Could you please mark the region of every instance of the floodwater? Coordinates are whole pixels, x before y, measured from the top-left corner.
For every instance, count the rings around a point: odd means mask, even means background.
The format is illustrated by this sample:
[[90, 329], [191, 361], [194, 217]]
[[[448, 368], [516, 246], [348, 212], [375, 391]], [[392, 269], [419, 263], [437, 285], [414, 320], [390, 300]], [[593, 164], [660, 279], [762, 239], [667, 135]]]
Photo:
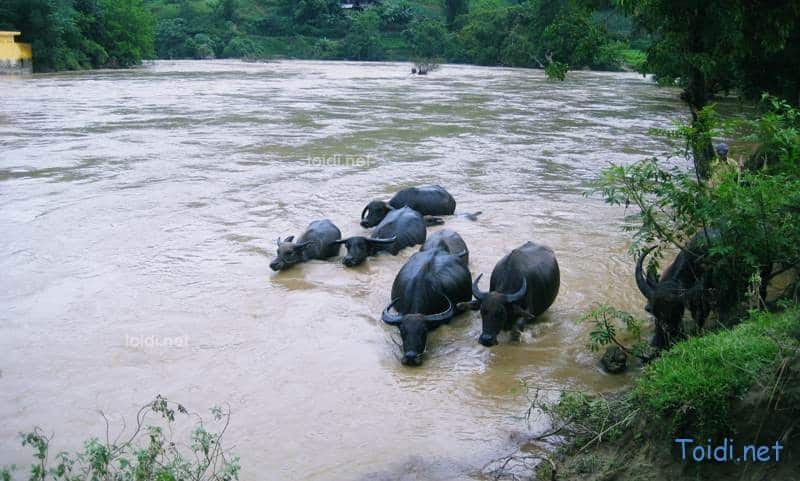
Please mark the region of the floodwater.
[[[214, 404], [229, 405], [232, 416], [225, 440], [242, 459], [242, 479], [341, 480], [382, 479], [425, 480], [483, 479], [483, 465], [514, 450], [522, 438], [545, 428], [542, 420], [524, 418], [528, 404], [521, 383], [545, 389], [617, 390], [631, 378], [605, 375], [596, 368], [597, 355], [586, 348], [590, 326], [575, 323], [586, 310], [603, 301], [644, 316], [621, 223], [624, 210], [581, 195], [608, 162], [632, 162], [670, 149], [647, 129], [669, 127], [685, 113], [676, 95], [633, 73], [571, 72], [564, 83], [547, 82], [542, 71], [447, 65], [427, 77], [410, 76], [410, 64], [285, 61], [270, 63], [223, 61], [163, 61], [138, 70], [75, 73], [0, 79], [0, 464], [29, 464], [32, 458], [16, 434], [40, 425], [60, 448], [77, 448], [89, 436], [105, 436], [104, 410], [115, 429], [159, 393], [204, 413]], [[457, 230], [469, 244], [472, 274], [489, 273], [503, 254], [530, 239], [553, 247], [560, 263], [562, 284], [555, 305], [515, 344], [504, 338], [492, 349], [479, 346], [480, 314], [467, 313], [430, 335], [424, 365], [414, 369], [400, 365], [397, 330], [379, 321], [395, 274], [415, 249], [375, 258], [351, 270], [336, 260], [311, 262], [276, 275], [268, 269], [277, 236], [299, 235], [310, 221], [329, 217], [347, 236], [366, 232], [357, 223], [364, 204], [410, 185], [442, 184], [456, 197], [459, 212], [483, 211], [477, 222], [448, 217], [446, 227]]]

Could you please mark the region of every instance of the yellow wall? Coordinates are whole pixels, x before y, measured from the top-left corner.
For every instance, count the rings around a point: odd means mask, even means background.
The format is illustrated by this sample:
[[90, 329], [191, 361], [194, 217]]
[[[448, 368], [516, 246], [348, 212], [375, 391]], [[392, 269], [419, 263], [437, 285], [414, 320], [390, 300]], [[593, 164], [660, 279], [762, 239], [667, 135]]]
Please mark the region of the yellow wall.
[[32, 53], [30, 44], [20, 43], [14, 43], [14, 36], [19, 35], [19, 32], [0, 32], [0, 60], [10, 61], [29, 60], [32, 58]]

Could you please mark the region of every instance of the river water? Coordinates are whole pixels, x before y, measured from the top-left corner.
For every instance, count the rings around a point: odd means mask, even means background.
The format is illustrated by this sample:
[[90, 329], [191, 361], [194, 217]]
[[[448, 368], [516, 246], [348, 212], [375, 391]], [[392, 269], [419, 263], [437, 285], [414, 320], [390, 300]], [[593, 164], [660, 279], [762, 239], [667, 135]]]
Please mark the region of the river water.
[[[138, 70], [72, 73], [0, 79], [0, 464], [28, 464], [32, 458], [16, 434], [37, 425], [55, 434], [54, 445], [75, 449], [89, 436], [105, 436], [102, 409], [116, 426], [159, 393], [204, 412], [214, 404], [230, 405], [232, 417], [225, 441], [242, 459], [242, 479], [341, 480], [380, 479], [429, 480], [482, 479], [481, 466], [514, 450], [520, 439], [545, 427], [542, 420], [525, 421], [526, 395], [519, 382], [546, 389], [616, 390], [630, 377], [603, 375], [596, 367], [597, 355], [585, 349], [589, 327], [573, 322], [596, 303], [606, 302], [644, 316], [621, 223], [624, 211], [581, 195], [608, 162], [631, 162], [669, 149], [647, 129], [668, 127], [685, 113], [676, 95], [633, 73], [571, 72], [564, 83], [546, 82], [542, 71], [447, 65], [427, 77], [411, 77], [409, 64], [285, 61], [270, 63], [163, 61]], [[502, 254], [530, 239], [552, 246], [561, 266], [562, 286], [554, 307], [515, 344], [504, 338], [491, 350], [478, 345], [479, 313], [462, 315], [429, 337], [426, 359], [419, 369], [400, 365], [397, 332], [379, 320], [395, 274], [415, 249], [374, 258], [356, 269], [346, 269], [337, 261], [315, 261], [276, 275], [268, 269], [277, 236], [298, 235], [312, 219], [330, 218], [346, 235], [364, 233], [357, 220], [365, 203], [409, 185], [442, 184], [458, 199], [458, 212], [484, 211], [477, 222], [449, 217], [446, 226], [460, 232], [470, 248], [471, 271], [488, 275]]]

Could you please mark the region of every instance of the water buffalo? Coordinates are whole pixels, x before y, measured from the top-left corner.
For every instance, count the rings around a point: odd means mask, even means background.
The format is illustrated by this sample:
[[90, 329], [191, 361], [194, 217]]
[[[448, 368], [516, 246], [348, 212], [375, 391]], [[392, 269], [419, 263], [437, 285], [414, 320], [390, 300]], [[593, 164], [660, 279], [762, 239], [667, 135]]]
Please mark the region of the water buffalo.
[[277, 256], [270, 264], [270, 268], [275, 271], [284, 270], [296, 264], [313, 259], [325, 259], [338, 255], [341, 246], [335, 242], [341, 239], [341, 231], [328, 219], [311, 222], [306, 230], [300, 237], [297, 242], [293, 242], [295, 236], [290, 236], [283, 240], [278, 237], [277, 242]]
[[420, 213], [408, 207], [392, 210], [374, 230], [370, 238], [358, 236], [337, 241], [338, 244], [344, 244], [347, 249], [347, 254], [343, 260], [344, 265], [350, 267], [361, 264], [368, 257], [376, 254], [381, 251], [385, 251], [395, 255], [401, 250], [407, 247], [425, 242], [427, 234], [425, 220]]
[[468, 265], [469, 259], [469, 251], [462, 237], [455, 231], [448, 229], [444, 229], [430, 235], [421, 248], [420, 251], [436, 249], [441, 249], [452, 254], [459, 254], [465, 265]]
[[[453, 255], [441, 249], [431, 249], [415, 253], [401, 269], [394, 280], [391, 295], [392, 300], [382, 313], [382, 321], [399, 328], [402, 341], [403, 357], [401, 362], [405, 365], [416, 366], [420, 364], [426, 347], [427, 336], [429, 332], [448, 322], [458, 312], [453, 304], [468, 301], [471, 297], [471, 274], [458, 255]], [[393, 306], [398, 314], [389, 313]]]
[[[432, 186], [414, 187], [404, 189], [395, 194], [388, 203], [384, 201], [376, 200], [371, 201], [364, 209], [361, 216], [361, 225], [366, 228], [374, 227], [379, 224], [386, 215], [393, 210], [408, 206], [425, 216], [452, 215], [455, 211], [456, 201], [445, 189], [437, 185]], [[436, 225], [441, 223], [441, 219], [431, 219], [428, 225]]]
[[670, 266], [665, 270], [660, 278], [650, 273], [645, 277], [643, 270], [643, 261], [655, 247], [648, 248], [636, 262], [635, 275], [638, 288], [648, 301], [645, 309], [653, 315], [655, 322], [655, 332], [650, 345], [659, 348], [667, 347], [682, 336], [682, 320], [685, 309], [689, 308], [693, 319], [699, 327], [703, 326], [711, 308], [710, 279], [700, 261], [708, 249], [704, 247], [704, 239], [696, 235], [689, 243], [686, 250], [682, 250]]
[[482, 319], [482, 333], [478, 341], [483, 345], [489, 347], [497, 344], [497, 335], [502, 330], [511, 330], [515, 332], [524, 326], [525, 320], [532, 320], [550, 307], [558, 294], [560, 283], [560, 272], [554, 252], [548, 247], [532, 242], [527, 242], [502, 258], [496, 265], [491, 275], [489, 292], [482, 292], [478, 286], [482, 274], [477, 277], [472, 286], [472, 291], [477, 301], [477, 306], [473, 304], [473, 308], [479, 306]]

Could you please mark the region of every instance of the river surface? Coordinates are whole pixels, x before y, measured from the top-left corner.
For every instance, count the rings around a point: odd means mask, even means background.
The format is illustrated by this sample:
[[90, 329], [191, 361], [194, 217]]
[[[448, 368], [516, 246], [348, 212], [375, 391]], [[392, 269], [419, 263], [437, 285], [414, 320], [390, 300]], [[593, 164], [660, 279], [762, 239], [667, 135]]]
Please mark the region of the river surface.
[[[130, 425], [138, 407], [160, 393], [204, 413], [214, 404], [230, 405], [232, 417], [225, 441], [242, 460], [244, 480], [432, 480], [483, 479], [483, 465], [514, 450], [522, 438], [545, 428], [543, 420], [524, 420], [528, 403], [520, 382], [547, 389], [615, 390], [631, 378], [603, 375], [596, 367], [597, 355], [585, 349], [590, 326], [574, 322], [588, 309], [602, 301], [644, 316], [621, 223], [625, 211], [582, 196], [602, 167], [613, 161], [628, 163], [669, 149], [646, 132], [685, 117], [678, 95], [632, 73], [571, 72], [564, 83], [545, 81], [543, 71], [447, 65], [427, 77], [410, 76], [410, 64], [285, 61], [270, 63], [164, 61], [133, 71], [103, 71], [0, 79], [0, 464], [30, 464], [31, 457], [16, 433], [40, 425], [60, 448], [78, 448], [84, 438], [106, 435], [99, 409], [119, 428], [123, 415]], [[357, 223], [365, 202], [420, 183], [444, 185], [457, 199], [459, 212], [483, 211], [477, 222], [452, 216], [445, 226], [459, 231], [469, 245], [472, 274], [485, 273], [484, 290], [493, 266], [507, 251], [531, 239], [553, 247], [561, 267], [561, 291], [553, 307], [514, 344], [504, 337], [491, 350], [479, 345], [480, 314], [467, 313], [431, 335], [423, 366], [410, 369], [399, 364], [399, 333], [379, 320], [395, 274], [416, 249], [374, 258], [352, 270], [335, 261], [314, 261], [276, 275], [268, 269], [277, 236], [299, 235], [311, 220], [329, 218], [348, 236], [365, 232]]]

